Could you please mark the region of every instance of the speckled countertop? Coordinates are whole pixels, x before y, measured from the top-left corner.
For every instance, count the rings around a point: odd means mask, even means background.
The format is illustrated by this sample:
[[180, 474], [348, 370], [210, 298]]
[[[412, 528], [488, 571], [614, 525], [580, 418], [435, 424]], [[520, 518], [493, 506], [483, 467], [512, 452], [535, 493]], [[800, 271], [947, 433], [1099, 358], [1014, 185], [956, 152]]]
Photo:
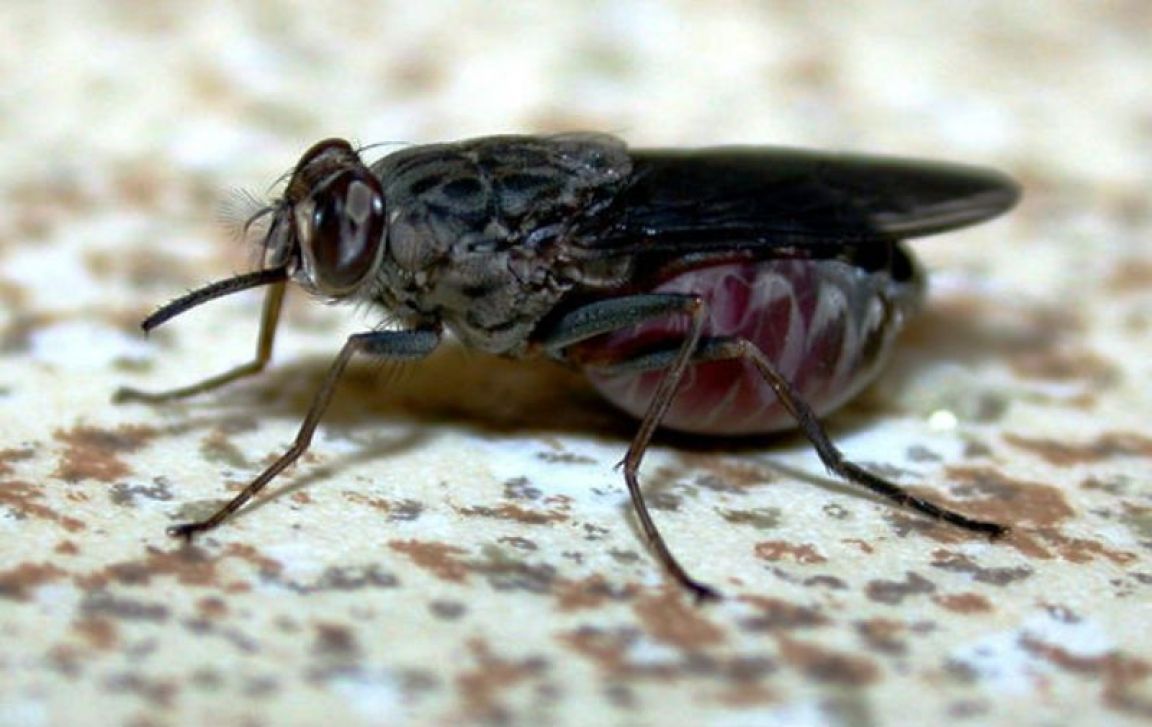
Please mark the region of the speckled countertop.
[[[597, 724], [1132, 724], [1152, 721], [1152, 62], [1152, 13], [1147, 2], [945, 3], [866, 2], [814, 11], [793, 3], [359, 3], [344, 12], [302, 3], [3, 3], [0, 15], [0, 724]], [[1013, 537], [995, 545], [898, 511], [830, 480], [799, 438], [737, 443], [660, 438], [644, 469], [655, 516], [687, 568], [723, 589], [727, 600], [700, 609], [667, 583], [636, 532], [616, 464], [634, 425], [604, 406], [579, 376], [547, 364], [491, 360], [450, 346], [393, 380], [367, 362], [352, 367], [306, 461], [275, 483], [271, 496], [190, 548], [166, 538], [164, 527], [207, 512], [288, 444], [328, 361], [348, 332], [375, 323], [370, 314], [290, 298], [273, 368], [218, 395], [167, 407], [110, 404], [115, 388], [180, 385], [248, 359], [260, 310], [255, 294], [223, 299], [144, 339], [134, 326], [154, 306], [201, 283], [249, 268], [251, 256], [220, 217], [242, 219], [241, 187], [261, 195], [312, 140], [338, 134], [363, 142], [443, 140], [494, 131], [612, 130], [635, 144], [783, 143], [945, 157], [1001, 166], [1025, 183], [1027, 199], [1010, 218], [914, 245], [934, 275], [931, 301], [880, 383], [831, 422], [845, 451], [923, 494], [972, 514], [1016, 524]]]

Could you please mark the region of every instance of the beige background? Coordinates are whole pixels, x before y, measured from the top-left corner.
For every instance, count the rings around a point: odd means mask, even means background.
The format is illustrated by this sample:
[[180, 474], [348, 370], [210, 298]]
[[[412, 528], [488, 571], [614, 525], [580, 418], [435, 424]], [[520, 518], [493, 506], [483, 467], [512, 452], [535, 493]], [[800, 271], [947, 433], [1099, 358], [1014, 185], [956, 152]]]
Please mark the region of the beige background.
[[[1152, 330], [1152, 53], [1152, 12], [1147, 2], [873, 2], [834, 4], [724, 2], [376, 3], [230, 3], [3, 3], [0, 22], [0, 724], [359, 724], [483, 722], [518, 724], [984, 724], [1139, 723], [1152, 719], [1152, 484]], [[259, 298], [248, 294], [213, 303], [145, 340], [134, 326], [154, 306], [206, 281], [248, 269], [251, 255], [221, 221], [243, 218], [238, 187], [262, 197], [309, 143], [330, 134], [365, 142], [423, 142], [501, 131], [547, 132], [577, 129], [611, 130], [636, 145], [791, 144], [934, 156], [998, 165], [1026, 185], [1026, 202], [1006, 220], [914, 245], [934, 274], [931, 308], [911, 329], [883, 381], [831, 422], [846, 452], [943, 503], [1018, 526], [1011, 540], [994, 546], [884, 505], [825, 478], [813, 453], [795, 437], [745, 443], [661, 439], [646, 464], [645, 479], [663, 531], [693, 573], [723, 588], [728, 600], [699, 610], [668, 584], [638, 538], [615, 465], [634, 425], [603, 406], [578, 376], [547, 364], [494, 361], [449, 347], [391, 384], [369, 362], [354, 366], [306, 462], [278, 481], [273, 497], [187, 550], [164, 537], [164, 527], [210, 509], [289, 442], [330, 357], [348, 332], [377, 323], [375, 314], [291, 299], [273, 371], [213, 397], [164, 408], [110, 405], [115, 387], [180, 385], [247, 359], [254, 343]]]

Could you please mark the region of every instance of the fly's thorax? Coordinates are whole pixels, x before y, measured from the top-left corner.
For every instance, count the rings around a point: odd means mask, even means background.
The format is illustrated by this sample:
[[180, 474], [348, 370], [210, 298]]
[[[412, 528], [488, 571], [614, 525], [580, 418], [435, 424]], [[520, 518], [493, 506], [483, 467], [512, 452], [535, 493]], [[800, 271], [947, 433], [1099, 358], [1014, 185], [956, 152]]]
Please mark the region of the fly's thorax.
[[[380, 269], [377, 299], [388, 308], [408, 318], [440, 321], [469, 347], [499, 354], [518, 355], [526, 349], [528, 337], [541, 319], [550, 312], [572, 283], [560, 274], [545, 250], [520, 247], [498, 250], [476, 245], [463, 236], [434, 257], [425, 255], [419, 259], [419, 267], [414, 268], [393, 257], [386, 256]], [[402, 225], [397, 228], [401, 237], [416, 233]]]
[[442, 322], [468, 345], [489, 352], [514, 355], [524, 352], [531, 331], [574, 283], [573, 266], [564, 260], [565, 243], [583, 221], [598, 214], [609, 204], [631, 168], [622, 144], [608, 136], [573, 136], [569, 137], [497, 137], [401, 150], [380, 160], [372, 168], [384, 186], [388, 212], [385, 250], [378, 273], [377, 300], [399, 314]]

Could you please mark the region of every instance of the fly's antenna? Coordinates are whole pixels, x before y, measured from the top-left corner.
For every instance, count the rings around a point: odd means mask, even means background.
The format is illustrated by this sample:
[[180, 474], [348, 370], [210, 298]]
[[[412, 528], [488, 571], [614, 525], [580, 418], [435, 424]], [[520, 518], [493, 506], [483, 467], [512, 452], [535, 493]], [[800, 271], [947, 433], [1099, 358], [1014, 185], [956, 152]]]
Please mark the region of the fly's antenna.
[[240, 291], [271, 284], [286, 281], [288, 277], [287, 266], [280, 266], [237, 276], [216, 282], [195, 290], [165, 305], [146, 318], [141, 324], [143, 331], [148, 332], [180, 314], [209, 301]]

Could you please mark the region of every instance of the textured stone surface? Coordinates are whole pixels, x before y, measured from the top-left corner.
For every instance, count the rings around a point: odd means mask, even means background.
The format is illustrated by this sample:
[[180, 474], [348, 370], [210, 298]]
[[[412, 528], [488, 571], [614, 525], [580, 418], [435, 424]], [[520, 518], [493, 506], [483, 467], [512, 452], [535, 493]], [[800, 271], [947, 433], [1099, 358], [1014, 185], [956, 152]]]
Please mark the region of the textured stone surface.
[[[1152, 467], [1152, 58], [1145, 48], [1152, 26], [1147, 3], [860, 3], [834, 11], [794, 3], [359, 3], [344, 12], [295, 3], [5, 3], [0, 10], [0, 701], [0, 724], [281, 724], [487, 721], [514, 724], [884, 724], [908, 720], [980, 724], [1137, 723], [1152, 719]], [[928, 155], [991, 164], [1015, 173], [1027, 187], [1024, 205], [1002, 222], [914, 244], [934, 276], [928, 311], [909, 330], [883, 380], [831, 422], [848, 454], [941, 503], [1017, 526], [1009, 539], [994, 545], [874, 501], [826, 478], [813, 453], [797, 438], [734, 442], [665, 437], [643, 470], [655, 517], [690, 571], [724, 590], [726, 601], [699, 609], [667, 582], [639, 538], [616, 464], [635, 425], [602, 404], [579, 376], [544, 363], [497, 361], [449, 347], [397, 378], [366, 362], [352, 367], [308, 457], [273, 486], [270, 498], [188, 548], [165, 537], [164, 527], [207, 512], [286, 447], [343, 335], [378, 323], [372, 312], [330, 308], [291, 295], [274, 365], [266, 374], [195, 401], [164, 407], [109, 404], [116, 386], [177, 386], [244, 361], [253, 348], [260, 304], [254, 294], [218, 301], [143, 339], [134, 326], [154, 306], [198, 284], [249, 268], [251, 255], [219, 219], [244, 219], [237, 186], [262, 195], [310, 142], [335, 134], [365, 142], [441, 140], [488, 132], [607, 129], [637, 144], [775, 143]]]

